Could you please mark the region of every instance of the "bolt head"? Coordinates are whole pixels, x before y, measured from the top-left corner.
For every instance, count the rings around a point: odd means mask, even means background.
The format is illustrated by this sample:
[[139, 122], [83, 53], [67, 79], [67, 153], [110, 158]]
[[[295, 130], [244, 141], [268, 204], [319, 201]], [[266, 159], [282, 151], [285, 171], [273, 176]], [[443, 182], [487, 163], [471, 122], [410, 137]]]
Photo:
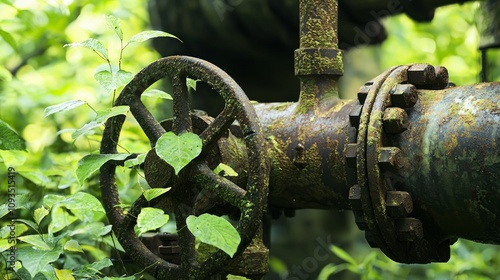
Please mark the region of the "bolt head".
[[358, 128], [360, 123], [360, 118], [362, 113], [363, 105], [354, 105], [352, 108], [350, 113], [349, 114], [349, 120], [352, 127]]
[[408, 216], [412, 212], [413, 208], [412, 198], [409, 193], [402, 191], [388, 191], [386, 195], [386, 207], [388, 215], [393, 218], [403, 218]]
[[392, 88], [390, 92], [391, 98], [391, 103], [393, 107], [409, 108], [414, 106], [418, 99], [417, 89], [414, 85], [410, 84], [399, 84]]
[[405, 110], [397, 107], [390, 107], [385, 110], [383, 117], [383, 123], [384, 129], [386, 133], [395, 134], [400, 133], [408, 129], [408, 116]]
[[395, 220], [398, 239], [401, 241], [407, 241], [411, 242], [419, 240], [423, 238], [423, 226], [420, 220], [415, 218], [407, 217], [409, 218], [397, 219]]

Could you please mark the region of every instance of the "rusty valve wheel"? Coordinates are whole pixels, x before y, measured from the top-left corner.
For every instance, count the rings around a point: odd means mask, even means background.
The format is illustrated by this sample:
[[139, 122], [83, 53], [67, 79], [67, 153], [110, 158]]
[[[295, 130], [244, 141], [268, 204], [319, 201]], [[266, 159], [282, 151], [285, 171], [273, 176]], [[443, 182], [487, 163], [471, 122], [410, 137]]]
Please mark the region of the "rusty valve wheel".
[[[211, 276], [222, 272], [230, 257], [219, 249], [204, 261], [198, 261], [195, 249], [195, 239], [186, 226], [186, 218], [193, 213], [193, 202], [202, 190], [239, 209], [241, 215], [236, 228], [241, 238], [236, 257], [249, 245], [261, 221], [267, 200], [269, 173], [269, 162], [265, 155], [263, 148], [265, 144], [260, 124], [253, 107], [242, 90], [230, 76], [212, 64], [200, 59], [183, 56], [173, 56], [160, 59], [140, 71], [129, 84], [127, 84], [115, 102], [115, 106], [128, 105], [133, 115], [154, 147], [160, 136], [167, 131], [158, 123], [140, 100], [141, 94], [155, 82], [165, 77], [171, 77], [173, 88], [173, 110], [172, 131], [176, 134], [193, 131], [192, 114], [189, 104], [186, 82], [187, 77], [207, 83], [224, 99], [225, 106], [222, 111], [199, 135], [203, 143], [202, 153], [182, 170], [174, 181], [168, 165], [157, 157], [153, 149], [148, 153], [144, 165], [151, 168], [145, 168], [146, 180], [154, 187], [165, 187], [170, 181], [172, 189], [152, 202], [175, 214], [181, 250], [180, 255], [180, 264], [171, 263], [152, 253], [140, 240], [134, 232], [134, 225], [141, 208], [149, 205], [142, 195], [136, 200], [126, 215], [121, 207], [114, 176], [117, 162], [109, 161], [100, 170], [101, 192], [107, 215], [121, 244], [131, 258], [138, 264], [144, 267], [157, 279], [207, 279]], [[235, 120], [239, 123], [248, 158], [248, 179], [244, 188], [214, 173], [208, 164], [209, 152], [219, 139], [228, 129]], [[117, 153], [117, 145], [125, 116], [118, 116], [107, 120], [101, 145], [101, 154], [110, 154]]]

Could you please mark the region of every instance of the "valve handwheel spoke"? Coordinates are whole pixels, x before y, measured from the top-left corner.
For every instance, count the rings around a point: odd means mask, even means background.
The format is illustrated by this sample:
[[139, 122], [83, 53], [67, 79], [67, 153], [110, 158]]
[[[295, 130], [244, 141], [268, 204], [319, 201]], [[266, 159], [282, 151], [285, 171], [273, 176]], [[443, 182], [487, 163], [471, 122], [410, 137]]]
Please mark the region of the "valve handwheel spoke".
[[[133, 228], [141, 208], [150, 205], [142, 196], [137, 199], [127, 216], [122, 209], [115, 180], [116, 163], [111, 161], [102, 166], [100, 176], [102, 197], [107, 215], [120, 242], [128, 254], [135, 262], [144, 267], [157, 279], [206, 279], [221, 272], [230, 259], [229, 255], [220, 250], [216, 251], [203, 262], [198, 263], [194, 243], [195, 238], [186, 227], [186, 218], [193, 213], [195, 197], [201, 190], [210, 192], [214, 197], [238, 208], [241, 214], [236, 228], [241, 238], [236, 257], [249, 245], [261, 221], [267, 201], [269, 174], [269, 161], [266, 157], [264, 148], [265, 144], [261, 127], [253, 107], [241, 88], [224, 72], [215, 66], [203, 60], [184, 56], [173, 56], [158, 60], [140, 71], [124, 89], [115, 102], [115, 106], [128, 105], [133, 115], [154, 147], [157, 141], [166, 131], [155, 119], [140, 100], [142, 93], [155, 82], [165, 77], [171, 77], [173, 89], [173, 110], [172, 131], [176, 134], [193, 131], [192, 114], [189, 104], [186, 77], [208, 83], [224, 100], [225, 106], [222, 111], [200, 134], [203, 144], [203, 153], [185, 167], [176, 180], [170, 180], [174, 175], [171, 167], [157, 156], [153, 148], [148, 154], [144, 163], [146, 179], [154, 187], [172, 187], [172, 190], [154, 200], [154, 204], [175, 214], [181, 251], [180, 265], [169, 262], [152, 253], [135, 234]], [[235, 120], [240, 126], [249, 164], [246, 176], [246, 186], [240, 186], [221, 176], [215, 174], [209, 166], [209, 152], [217, 141], [224, 135]], [[101, 154], [116, 154], [121, 129], [125, 120], [125, 116], [117, 116], [107, 120], [101, 145]]]

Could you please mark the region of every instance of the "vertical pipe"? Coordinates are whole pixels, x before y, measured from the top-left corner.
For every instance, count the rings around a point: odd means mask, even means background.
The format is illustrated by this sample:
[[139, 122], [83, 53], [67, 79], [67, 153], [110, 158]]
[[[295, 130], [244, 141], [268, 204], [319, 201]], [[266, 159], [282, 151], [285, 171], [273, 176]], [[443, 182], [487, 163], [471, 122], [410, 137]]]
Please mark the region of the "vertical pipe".
[[297, 113], [304, 113], [320, 105], [322, 100], [334, 97], [338, 97], [338, 80], [343, 73], [342, 52], [338, 47], [338, 0], [299, 0], [300, 22], [300, 47], [295, 52], [295, 75], [299, 77], [301, 85], [299, 104]]

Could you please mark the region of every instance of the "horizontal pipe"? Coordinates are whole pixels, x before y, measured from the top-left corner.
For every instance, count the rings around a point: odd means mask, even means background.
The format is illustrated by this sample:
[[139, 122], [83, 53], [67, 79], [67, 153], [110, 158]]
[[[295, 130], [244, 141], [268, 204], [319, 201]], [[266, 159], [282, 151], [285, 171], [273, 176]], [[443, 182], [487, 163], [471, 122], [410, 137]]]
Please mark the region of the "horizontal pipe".
[[[400, 172], [400, 176], [392, 183], [397, 189], [409, 192], [414, 203], [412, 216], [422, 220], [426, 234], [431, 233], [437, 241], [455, 237], [460, 237], [486, 243], [500, 244], [500, 101], [500, 83], [486, 83], [440, 90], [418, 90], [419, 99], [414, 107], [406, 110], [409, 116], [409, 128], [405, 132], [388, 137], [392, 144], [402, 150], [408, 164]], [[267, 142], [271, 161], [269, 204], [273, 206], [292, 208], [349, 209], [348, 195], [352, 180], [345, 158], [345, 144], [355, 142], [355, 130], [349, 123], [349, 113], [357, 101], [346, 101], [331, 97], [307, 112], [297, 113], [298, 103], [278, 103], [256, 104], [255, 108], [260, 119]]]

